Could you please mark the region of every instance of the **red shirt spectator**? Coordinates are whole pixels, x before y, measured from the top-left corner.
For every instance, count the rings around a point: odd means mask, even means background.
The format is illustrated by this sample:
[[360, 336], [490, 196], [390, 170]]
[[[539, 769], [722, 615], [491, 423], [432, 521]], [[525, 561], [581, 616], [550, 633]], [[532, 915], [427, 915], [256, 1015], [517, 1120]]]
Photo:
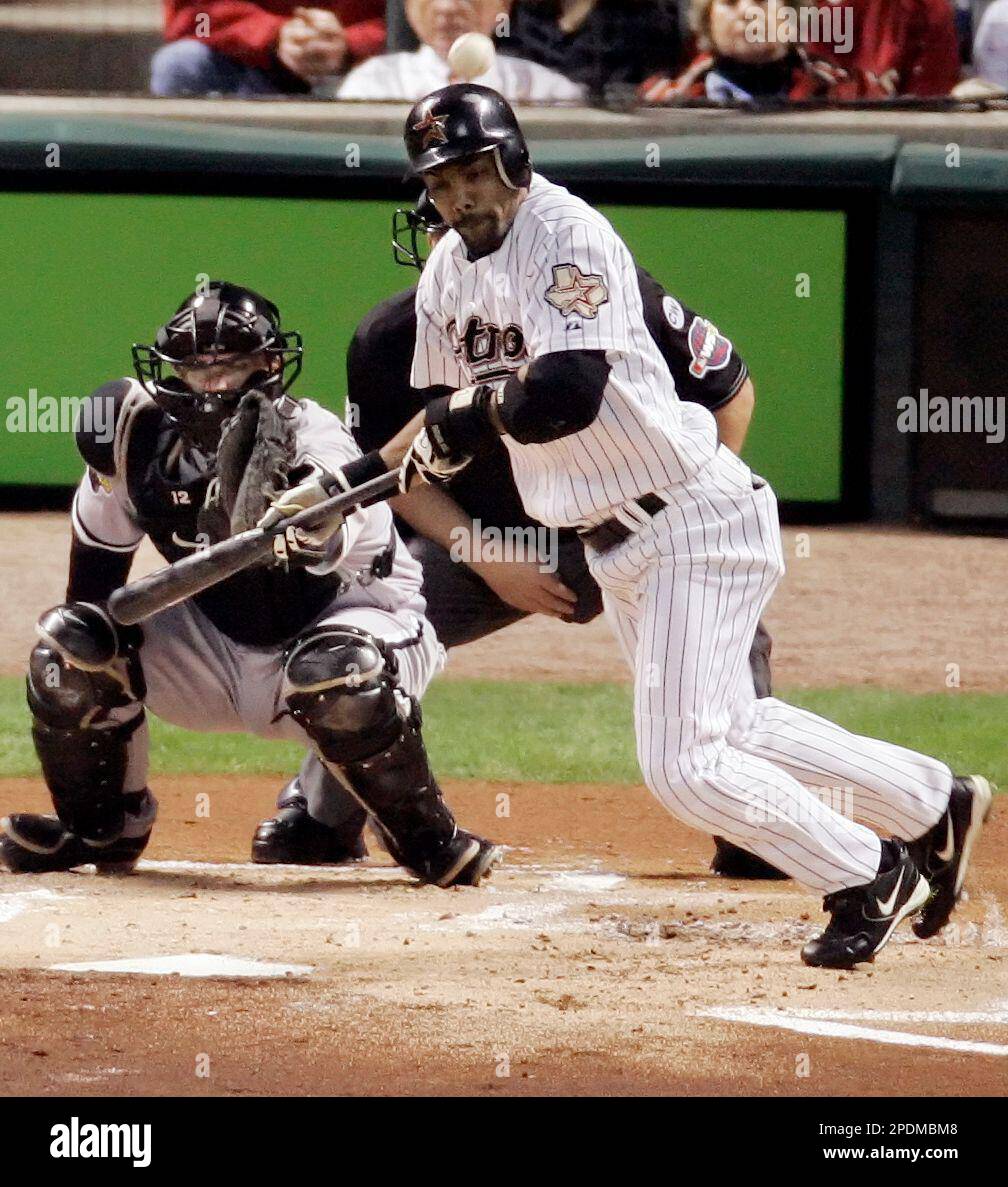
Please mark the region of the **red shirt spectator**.
[[[760, 47], [742, 39], [742, 22], [766, 10], [765, 0], [691, 0], [691, 23], [703, 51], [678, 78], [656, 75], [640, 86], [640, 97], [644, 102], [658, 103], [679, 97], [754, 97], [856, 99], [882, 99], [898, 95], [929, 97], [947, 95], [959, 80], [959, 62], [953, 15], [948, 0], [847, 0], [841, 9], [822, 5], [836, 32], [838, 19], [849, 49], [838, 41], [802, 42], [799, 31], [787, 56], [771, 60], [762, 52], [758, 61], [754, 56]], [[785, 26], [769, 26], [781, 37]]]
[[[269, 71], [275, 64], [274, 52], [281, 28], [301, 5], [283, 0], [178, 0], [164, 0], [166, 42], [195, 37], [210, 48], [245, 65]], [[384, 51], [385, 42], [385, 0], [309, 0], [312, 7], [330, 10], [343, 25], [350, 64]], [[200, 17], [208, 18], [206, 30], [201, 27]]]
[[832, 98], [879, 98], [897, 95], [931, 97], [948, 95], [959, 81], [960, 63], [952, 7], [948, 0], [843, 0], [853, 8], [853, 52], [841, 55], [829, 44], [813, 43], [806, 47], [811, 55], [826, 59], [842, 69], [848, 76], [829, 90]]

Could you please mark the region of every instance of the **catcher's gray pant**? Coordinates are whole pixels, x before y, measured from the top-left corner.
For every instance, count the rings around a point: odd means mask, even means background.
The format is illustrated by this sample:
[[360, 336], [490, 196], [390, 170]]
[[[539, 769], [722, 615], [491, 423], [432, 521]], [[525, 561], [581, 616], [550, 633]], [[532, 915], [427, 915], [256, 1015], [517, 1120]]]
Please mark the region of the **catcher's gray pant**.
[[[196, 606], [187, 601], [153, 616], [143, 625], [144, 637], [140, 658], [147, 686], [146, 707], [162, 720], [194, 731], [251, 733], [267, 738], [306, 742], [305, 732], [284, 711], [283, 647], [251, 647], [238, 644], [222, 634]], [[420, 699], [433, 676], [444, 666], [444, 650], [428, 620], [414, 610], [402, 608], [393, 612], [373, 607], [341, 605], [337, 602], [304, 629], [341, 623], [361, 628], [390, 644], [408, 644], [395, 649], [400, 687], [408, 695]], [[311, 815], [334, 826], [359, 809], [355, 800], [333, 780], [312, 751], [302, 767]], [[149, 740], [145, 722], [131, 737], [125, 791], [140, 791], [147, 785]], [[113, 712], [116, 717], [127, 719], [140, 711], [138, 705]]]

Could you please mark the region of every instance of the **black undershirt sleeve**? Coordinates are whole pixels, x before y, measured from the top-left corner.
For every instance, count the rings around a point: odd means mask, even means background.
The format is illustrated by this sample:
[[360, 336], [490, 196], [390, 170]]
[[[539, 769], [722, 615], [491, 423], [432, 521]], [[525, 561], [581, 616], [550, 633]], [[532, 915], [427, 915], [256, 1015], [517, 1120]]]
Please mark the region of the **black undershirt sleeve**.
[[[75, 429], [76, 444], [79, 452], [92, 471], [110, 477], [115, 477], [115, 429], [122, 404], [130, 392], [131, 382], [124, 378], [109, 382], [90, 394], [82, 407]], [[74, 533], [71, 540], [66, 601], [105, 602], [113, 591], [125, 585], [136, 551], [125, 552], [98, 547], [85, 543]]]
[[75, 430], [75, 438], [78, 451], [88, 465], [100, 474], [110, 477], [115, 475], [115, 428], [121, 407], [131, 388], [131, 382], [124, 378], [104, 384], [89, 395], [81, 406]]
[[112, 593], [126, 582], [135, 552], [123, 553], [93, 547], [83, 543], [74, 535], [71, 543], [66, 601], [104, 602]]
[[496, 406], [501, 421], [510, 436], [521, 444], [544, 443], [582, 431], [590, 425], [598, 415], [610, 370], [604, 351], [594, 350], [556, 352], [541, 356], [531, 362], [524, 382], [512, 376], [505, 385], [502, 399]]

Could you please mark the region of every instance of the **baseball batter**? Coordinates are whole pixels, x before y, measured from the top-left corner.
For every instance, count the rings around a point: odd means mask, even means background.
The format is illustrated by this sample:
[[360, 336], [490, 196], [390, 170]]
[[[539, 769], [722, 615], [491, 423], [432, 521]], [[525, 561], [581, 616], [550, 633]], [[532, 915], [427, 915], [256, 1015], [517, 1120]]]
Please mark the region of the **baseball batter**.
[[[843, 967], [874, 957], [902, 919], [915, 914], [917, 935], [933, 935], [945, 924], [961, 892], [970, 854], [991, 803], [991, 786], [981, 777], [956, 778], [942, 761], [858, 735], [778, 700], [755, 698], [746, 660], [760, 614], [784, 570], [775, 497], [769, 485], [719, 442], [714, 418], [703, 406], [679, 400], [669, 369], [646, 328], [633, 258], [607, 220], [578, 198], [532, 171], [527, 145], [510, 106], [492, 89], [464, 84], [442, 88], [416, 103], [404, 133], [411, 165], [452, 230], [435, 248], [419, 281], [413, 386], [439, 390], [385, 453], [402, 456], [401, 485], [446, 481], [491, 441], [503, 439], [527, 514], [548, 525], [579, 530], [587, 545], [592, 574], [603, 590], [606, 616], [635, 675], [635, 722], [639, 763], [649, 788], [670, 811], [695, 828], [723, 835], [822, 893], [830, 924], [801, 951], [807, 964]], [[852, 787], [857, 822], [835, 812], [815, 795], [815, 788]], [[699, 361], [719, 350], [718, 335], [709, 329], [695, 343]]]
[[[145, 534], [169, 563], [252, 525], [238, 520], [250, 510], [269, 524], [323, 499], [325, 489], [348, 489], [385, 470], [379, 458], [364, 459], [340, 419], [313, 402], [288, 395], [301, 366], [301, 337], [282, 328], [277, 307], [256, 292], [225, 282], [212, 282], [186, 299], [149, 347], [134, 347], [137, 377], [114, 380], [89, 398], [105, 402], [113, 417], [82, 417], [76, 441], [88, 468], [75, 496], [67, 603], [44, 614], [28, 671], [28, 693], [35, 745], [57, 816], [14, 813], [0, 823], [0, 857], [13, 872], [46, 872], [94, 862], [102, 871], [132, 867], [148, 842], [158, 806], [148, 787], [148, 737], [144, 710], [191, 730], [239, 731], [299, 741], [312, 748], [301, 774], [307, 795], [325, 798], [330, 780], [341, 793], [314, 807], [330, 823], [345, 860], [359, 855], [362, 824], [369, 813], [393, 856], [423, 881], [439, 885], [476, 884], [500, 856], [495, 845], [458, 828], [429, 767], [420, 727], [419, 698], [443, 661], [443, 650], [424, 615], [420, 569], [400, 541], [386, 503], [338, 516], [310, 535], [292, 527], [277, 538], [276, 562], [247, 569], [130, 629], [115, 626], [103, 604], [124, 579]], [[110, 422], [116, 427], [109, 441], [87, 427]]]
[[[397, 523], [411, 553], [422, 564], [427, 616], [447, 649], [482, 638], [534, 612], [576, 623], [589, 622], [603, 612], [601, 591], [588, 572], [583, 542], [573, 529], [548, 532], [524, 511], [504, 444], [498, 440], [481, 451], [479, 466], [464, 469], [442, 488], [423, 484], [392, 501]], [[647, 328], [670, 369], [680, 397], [701, 403], [713, 412], [721, 439], [736, 453], [741, 451], [756, 397], [746, 364], [731, 342], [700, 315], [683, 305], [642, 268], [637, 271]], [[409, 384], [417, 329], [416, 285], [381, 302], [359, 324], [347, 353], [347, 423], [363, 451], [379, 448], [424, 406], [424, 395]], [[256, 862], [325, 863], [347, 843], [309, 813], [301, 774], [281, 791], [275, 816], [258, 828], [251, 848]], [[429, 246], [449, 229], [425, 193], [414, 210], [398, 210], [392, 222], [395, 260], [421, 272]], [[783, 877], [777, 869], [716, 836], [712, 870], [725, 876], [749, 878]], [[472, 539], [489, 530], [523, 545], [518, 555], [488, 558], [476, 549], [460, 560], [455, 543], [461, 538]], [[769, 633], [758, 626], [750, 656], [757, 696], [771, 695]], [[717, 349], [701, 355], [710, 328], [716, 337]], [[546, 548], [547, 556], [534, 555], [529, 539]]]

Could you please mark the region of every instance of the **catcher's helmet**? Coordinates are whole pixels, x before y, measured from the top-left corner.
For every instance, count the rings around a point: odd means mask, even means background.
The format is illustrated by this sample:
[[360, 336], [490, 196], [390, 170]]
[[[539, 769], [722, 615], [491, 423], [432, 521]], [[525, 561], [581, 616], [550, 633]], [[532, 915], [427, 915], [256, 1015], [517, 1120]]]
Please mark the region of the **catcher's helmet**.
[[412, 174], [420, 174], [444, 164], [479, 154], [492, 152], [501, 180], [512, 189], [523, 188], [530, 183], [532, 168], [528, 147], [514, 112], [502, 95], [490, 88], [469, 83], [448, 85], [431, 93], [417, 102], [407, 116], [404, 137]]
[[443, 233], [450, 229], [425, 190], [418, 199], [415, 209], [397, 209], [393, 215], [392, 232], [393, 259], [398, 264], [414, 267], [422, 271], [428, 252], [424, 239], [431, 233]]
[[[205, 289], [199, 289], [184, 300], [172, 318], [157, 331], [154, 345], [134, 344], [132, 351], [134, 368], [139, 381], [187, 437], [205, 449], [216, 450], [223, 423], [232, 415], [244, 392], [256, 388], [277, 398], [287, 391], [301, 371], [303, 348], [299, 333], [281, 329], [279, 310], [273, 303], [252, 290], [224, 281], [210, 281]], [[193, 391], [180, 377], [165, 372], [174, 368], [194, 365], [197, 356], [204, 361], [259, 354], [268, 356], [268, 367], [254, 372], [237, 389], [202, 393]]]

